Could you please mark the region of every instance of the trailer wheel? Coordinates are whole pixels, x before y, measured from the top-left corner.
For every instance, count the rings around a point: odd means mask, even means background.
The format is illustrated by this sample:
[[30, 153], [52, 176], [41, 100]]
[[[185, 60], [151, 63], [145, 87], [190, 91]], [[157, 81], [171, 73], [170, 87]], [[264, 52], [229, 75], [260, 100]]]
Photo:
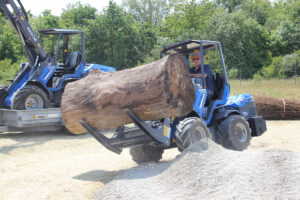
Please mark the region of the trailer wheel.
[[13, 100], [12, 105], [12, 109], [19, 110], [26, 110], [39, 109], [48, 108], [50, 103], [46, 93], [40, 88], [36, 86], [32, 85], [28, 85], [26, 86], [25, 86], [18, 92]]
[[239, 115], [231, 115], [226, 119], [221, 122], [218, 127], [219, 131], [219, 133], [220, 143], [226, 148], [234, 150], [241, 151], [245, 149], [249, 146], [251, 138], [251, 130], [248, 123], [243, 116]]
[[0, 86], [0, 108], [6, 108], [4, 101], [7, 95], [6, 89], [9, 87], [6, 85], [2, 85], [4, 86]]
[[188, 117], [190, 118], [186, 118], [178, 123], [177, 128], [175, 135], [176, 137], [176, 142], [179, 151], [182, 151], [198, 141], [205, 138], [212, 138], [211, 134], [204, 121], [199, 118], [195, 117]]
[[162, 157], [162, 155], [164, 151], [164, 149], [160, 147], [151, 145], [140, 145], [138, 146], [134, 146], [130, 148], [130, 155], [132, 156], [132, 160], [139, 164], [149, 162], [158, 162]]

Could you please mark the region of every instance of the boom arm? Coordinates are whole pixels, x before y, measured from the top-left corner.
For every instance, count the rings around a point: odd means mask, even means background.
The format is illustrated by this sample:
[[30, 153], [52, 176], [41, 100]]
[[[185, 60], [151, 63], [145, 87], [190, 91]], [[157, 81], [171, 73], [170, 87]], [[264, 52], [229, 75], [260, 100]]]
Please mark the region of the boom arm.
[[[20, 0], [16, 0], [21, 8], [23, 10], [20, 10], [15, 2], [15, 0], [0, 0], [0, 3], [10, 22], [11, 22], [23, 44], [26, 54], [32, 66], [35, 62], [38, 55], [40, 59], [38, 60], [43, 61], [47, 58], [47, 54], [42, 44], [38, 38], [29, 24], [28, 21], [27, 17], [26, 12]], [[12, 10], [12, 12], [9, 8], [9, 5]]]

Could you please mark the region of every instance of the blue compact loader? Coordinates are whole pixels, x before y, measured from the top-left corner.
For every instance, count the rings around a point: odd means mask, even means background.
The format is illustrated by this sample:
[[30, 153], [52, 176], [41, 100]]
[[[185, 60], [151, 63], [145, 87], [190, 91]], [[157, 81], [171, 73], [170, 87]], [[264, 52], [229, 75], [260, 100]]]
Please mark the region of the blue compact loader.
[[97, 140], [107, 148], [116, 153], [121, 153], [123, 148], [129, 147], [133, 160], [138, 163], [149, 162], [159, 162], [165, 149], [177, 147], [181, 151], [187, 148], [195, 142], [204, 138], [209, 138], [229, 149], [241, 151], [247, 148], [252, 137], [259, 136], [263, 134], [266, 130], [266, 125], [265, 121], [262, 117], [257, 115], [254, 101], [250, 94], [245, 94], [229, 97], [230, 89], [222, 52], [221, 46], [220, 42], [200, 40], [188, 40], [164, 48], [161, 52], [161, 58], [165, 55], [176, 53], [181, 54], [186, 66], [191, 72], [193, 67], [190, 61], [191, 56], [197, 49], [201, 63], [200, 67], [203, 75], [192, 79], [196, 96], [192, 111], [187, 116], [166, 118], [149, 121], [143, 121], [130, 109], [124, 110], [132, 120], [136, 126], [132, 127], [128, 126], [122, 126], [117, 129], [114, 136], [110, 138], [107, 137], [83, 120], [80, 121], [87, 131], [93, 135]]
[[[67, 83], [73, 81], [80, 79], [86, 76], [92, 69], [97, 68], [103, 71], [116, 71], [111, 67], [95, 64], [86, 64], [85, 45], [85, 34], [83, 31], [59, 29], [49, 29], [40, 31], [40, 38], [38, 38], [29, 24], [26, 12], [20, 0], [0, 0], [0, 4], [4, 12], [16, 31], [23, 44], [29, 63], [23, 63], [18, 74], [9, 86], [0, 86], [0, 108], [15, 110], [30, 110], [35, 109], [58, 108], [60, 105], [62, 94]], [[46, 51], [43, 44], [47, 44], [48, 51]]]

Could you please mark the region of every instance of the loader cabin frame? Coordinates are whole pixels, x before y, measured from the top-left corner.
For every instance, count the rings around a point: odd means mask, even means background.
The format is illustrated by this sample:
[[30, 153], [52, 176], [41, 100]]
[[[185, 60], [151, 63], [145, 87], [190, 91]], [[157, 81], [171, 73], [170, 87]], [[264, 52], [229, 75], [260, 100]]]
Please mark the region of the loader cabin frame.
[[81, 42], [80, 55], [80, 63], [86, 63], [85, 46], [85, 35], [84, 31], [75, 30], [57, 29], [44, 29], [46, 30], [41, 30], [39, 31], [40, 35], [40, 40], [43, 41], [43, 39], [44, 39], [50, 36], [57, 36], [57, 42], [55, 50], [55, 54], [53, 59], [54, 59], [52, 64], [56, 66], [63, 65], [60, 63], [58, 63], [58, 58], [60, 53], [60, 43], [63, 39], [63, 63], [65, 62], [69, 55], [69, 44], [70, 36], [78, 35], [79, 34], [81, 38], [80, 37]]
[[[194, 50], [200, 50], [201, 67], [201, 71], [204, 71], [204, 65], [207, 64], [212, 68], [214, 79], [214, 96], [211, 100], [211, 102], [205, 102], [208, 104], [212, 104], [208, 106], [207, 118], [203, 117], [208, 125], [211, 120], [211, 113], [213, 110], [212, 108], [215, 106], [225, 104], [229, 95], [229, 87], [228, 78], [227, 74], [221, 46], [220, 42], [215, 41], [201, 40], [186, 40], [163, 48], [160, 53], [161, 58], [167, 55], [177, 53], [181, 54], [188, 69], [190, 69], [192, 66], [189, 59]], [[206, 88], [206, 82], [204, 73], [203, 72], [201, 78], [203, 83], [203, 87]]]

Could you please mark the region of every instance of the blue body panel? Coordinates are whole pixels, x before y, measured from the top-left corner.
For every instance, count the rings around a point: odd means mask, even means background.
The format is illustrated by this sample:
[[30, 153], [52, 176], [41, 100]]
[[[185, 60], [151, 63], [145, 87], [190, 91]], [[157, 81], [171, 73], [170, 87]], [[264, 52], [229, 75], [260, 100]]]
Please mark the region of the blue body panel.
[[66, 74], [62, 76], [62, 80], [60, 81], [58, 86], [55, 88], [53, 88], [47, 87], [47, 90], [52, 92], [61, 90], [62, 88], [62, 86], [65, 81], [66, 80], [70, 78], [80, 78], [82, 74], [85, 64], [83, 63], [81, 63], [80, 66], [79, 66], [74, 74]]
[[43, 85], [46, 86], [47, 83], [54, 73], [56, 69], [56, 66], [48, 66], [46, 67], [45, 67], [42, 73], [38, 78], [37, 80]]
[[78, 79], [84, 76], [89, 74], [89, 73], [92, 69], [97, 68], [101, 70], [102, 71], [107, 72], [112, 71], [116, 71], [116, 69], [112, 67], [105, 66], [97, 64], [90, 64], [86, 65], [83, 63], [81, 63], [74, 74], [64, 74], [66, 75], [62, 76], [62, 79], [59, 84], [56, 88], [47, 88], [48, 91], [58, 91], [62, 89], [62, 86], [64, 82], [68, 79], [72, 78], [74, 79]]
[[[195, 90], [196, 94], [196, 98], [193, 106], [193, 110], [196, 112], [199, 117], [203, 119], [203, 116], [205, 108], [205, 104], [207, 96], [207, 90], [205, 89], [201, 89], [201, 88]], [[224, 92], [222, 97], [223, 98], [215, 101], [214, 102], [214, 103], [210, 113], [207, 113], [208, 117], [207, 115], [205, 122], [208, 126], [210, 124], [212, 119], [213, 113], [216, 107], [223, 106], [227, 103], [229, 98], [230, 88], [228, 84], [227, 83], [224, 87]], [[172, 124], [171, 135], [171, 140], [176, 138], [175, 134], [176, 130], [176, 127], [180, 121], [179, 118], [175, 118]]]
[[210, 124], [213, 114], [213, 110], [214, 111], [216, 107], [225, 105], [227, 102], [229, 97], [230, 91], [230, 87], [227, 83], [224, 87], [224, 93], [222, 97], [222, 99], [218, 100], [215, 101], [212, 108], [210, 113], [208, 113], [209, 115], [206, 121], [206, 124]]
[[12, 99], [15, 93], [26, 84], [29, 78], [30, 72], [32, 71], [28, 71], [25, 75], [19, 82], [15, 83], [14, 84], [14, 85], [11, 91], [5, 99], [4, 102], [6, 106], [11, 106]]
[[[207, 95], [207, 93], [206, 89], [199, 89], [197, 90], [196, 91], [196, 99], [194, 104], [193, 109], [197, 114], [200, 118], [203, 118], [203, 115], [205, 103]], [[210, 112], [206, 118], [205, 122], [208, 126], [210, 123], [212, 118], [213, 112], [214, 111], [216, 107], [225, 105], [227, 102], [229, 97], [230, 89], [228, 84], [227, 83], [224, 87], [224, 92], [222, 98], [222, 99], [214, 101], [214, 103]]]
[[116, 71], [116, 70], [115, 68], [102, 65], [96, 64], [89, 64], [84, 68], [84, 72], [88, 72], [93, 69], [96, 68], [100, 69], [100, 70], [105, 72]]
[[252, 98], [251, 94], [242, 94], [238, 95], [229, 97], [228, 101], [227, 102], [224, 106], [225, 107], [239, 108], [245, 106], [246, 103], [250, 102], [254, 102], [253, 98]]
[[200, 118], [204, 117], [203, 116], [203, 114], [204, 106], [206, 101], [207, 95], [207, 90], [205, 89], [197, 89], [196, 92], [196, 98], [193, 106], [193, 110], [197, 113]]
[[[56, 88], [47, 87], [47, 83], [51, 78], [55, 72], [57, 67], [55, 66], [46, 66], [40, 76], [36, 79], [47, 91], [53, 92], [61, 90], [64, 82], [68, 79], [78, 79], [85, 76], [85, 75], [89, 74], [90, 70], [97, 68], [104, 72], [115, 71], [116, 71], [116, 69], [112, 67], [105, 66], [97, 64], [90, 64], [86, 65], [82, 62], [77, 68], [74, 74], [66, 74], [62, 76], [60, 81]], [[20, 81], [12, 83], [13, 86], [11, 91], [4, 101], [6, 106], [11, 106], [12, 104], [12, 100], [15, 93], [24, 86], [25, 86], [28, 81], [29, 81], [31, 70], [29, 70], [26, 74]]]

